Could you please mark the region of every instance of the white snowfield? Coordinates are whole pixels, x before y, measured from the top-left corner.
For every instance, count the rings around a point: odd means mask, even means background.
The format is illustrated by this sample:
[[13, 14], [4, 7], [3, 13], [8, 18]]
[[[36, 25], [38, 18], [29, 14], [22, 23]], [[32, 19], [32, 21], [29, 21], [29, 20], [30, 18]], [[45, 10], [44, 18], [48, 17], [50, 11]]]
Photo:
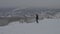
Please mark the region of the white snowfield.
[[2, 26], [4, 27], [0, 26], [0, 34], [60, 34], [60, 19], [45, 19], [40, 21], [38, 22], [40, 23], [33, 22], [35, 23], [30, 23], [26, 24], [28, 23], [24, 23], [22, 24], [18, 22], [18, 21], [10, 23], [8, 26]]

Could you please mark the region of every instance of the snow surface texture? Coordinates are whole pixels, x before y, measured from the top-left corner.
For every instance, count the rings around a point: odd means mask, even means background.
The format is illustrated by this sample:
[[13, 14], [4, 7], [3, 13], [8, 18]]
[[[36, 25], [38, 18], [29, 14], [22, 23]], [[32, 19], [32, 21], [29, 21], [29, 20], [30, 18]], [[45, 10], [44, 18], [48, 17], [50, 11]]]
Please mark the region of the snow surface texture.
[[27, 25], [27, 23], [19, 24], [18, 20], [17, 22], [13, 22], [11, 23], [7, 26], [0, 27], [0, 34], [60, 34], [60, 19], [46, 19], [39, 21], [39, 24], [35, 23], [37, 22], [32, 23], [28, 23]]
[[28, 23], [32, 23], [36, 21], [35, 16], [36, 18], [36, 14], [38, 14], [39, 18], [39, 20], [42, 20], [46, 18], [49, 19], [54, 19], [58, 18], [56, 19], [60, 18], [60, 9], [53, 9], [41, 8], [27, 8], [23, 9], [17, 8], [1, 8], [0, 11], [0, 26], [8, 25], [10, 23], [15, 21], [19, 21], [20, 23], [24, 23], [24, 22]]

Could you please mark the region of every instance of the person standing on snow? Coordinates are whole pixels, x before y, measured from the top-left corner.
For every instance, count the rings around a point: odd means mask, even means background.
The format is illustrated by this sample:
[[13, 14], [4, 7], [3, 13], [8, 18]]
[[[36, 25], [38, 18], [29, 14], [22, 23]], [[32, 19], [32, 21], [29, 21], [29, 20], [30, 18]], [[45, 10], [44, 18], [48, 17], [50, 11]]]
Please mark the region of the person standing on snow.
[[36, 15], [36, 22], [39, 23], [38, 20], [39, 18], [37, 13]]

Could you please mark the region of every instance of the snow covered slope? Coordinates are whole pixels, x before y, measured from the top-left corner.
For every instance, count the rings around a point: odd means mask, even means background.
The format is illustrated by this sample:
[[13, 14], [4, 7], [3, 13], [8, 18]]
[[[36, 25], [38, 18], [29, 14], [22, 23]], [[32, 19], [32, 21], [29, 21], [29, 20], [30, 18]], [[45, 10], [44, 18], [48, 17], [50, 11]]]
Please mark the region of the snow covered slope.
[[21, 22], [19, 25], [19, 22], [13, 22], [8, 25], [9, 26], [5, 26], [1, 27], [0, 25], [0, 34], [60, 34], [60, 19], [46, 19], [39, 21], [38, 25], [37, 23], [27, 23], [29, 24], [25, 23], [21, 24]]

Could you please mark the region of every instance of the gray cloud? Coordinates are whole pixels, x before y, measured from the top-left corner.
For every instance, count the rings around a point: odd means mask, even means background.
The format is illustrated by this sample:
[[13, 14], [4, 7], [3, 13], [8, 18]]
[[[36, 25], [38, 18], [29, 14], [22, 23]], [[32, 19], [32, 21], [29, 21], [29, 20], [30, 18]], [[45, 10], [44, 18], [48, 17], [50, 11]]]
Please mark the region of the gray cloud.
[[59, 5], [60, 7], [60, 0], [0, 0], [0, 7], [5, 7], [9, 6], [7, 7], [13, 6], [26, 7], [32, 7], [30, 6], [34, 7], [32, 6], [41, 7], [54, 7], [52, 8], [56, 7], [54, 8], [60, 8]]

